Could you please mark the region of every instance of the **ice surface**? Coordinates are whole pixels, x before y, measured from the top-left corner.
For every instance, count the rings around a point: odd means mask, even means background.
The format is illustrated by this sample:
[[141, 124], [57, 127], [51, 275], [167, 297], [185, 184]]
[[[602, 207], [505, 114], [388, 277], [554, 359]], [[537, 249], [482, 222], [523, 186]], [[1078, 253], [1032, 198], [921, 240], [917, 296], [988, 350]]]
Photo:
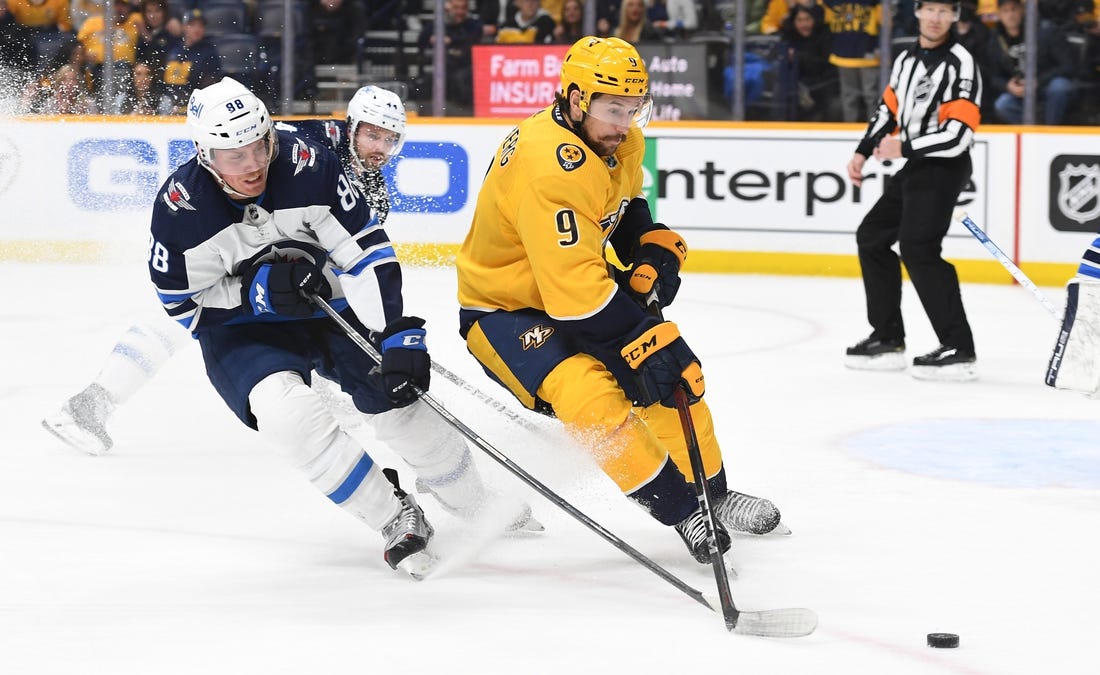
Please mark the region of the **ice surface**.
[[[547, 529], [543, 534], [497, 537], [449, 518], [427, 495], [421, 500], [437, 528], [439, 546], [456, 554], [451, 563], [422, 583], [398, 576], [381, 561], [381, 538], [334, 507], [228, 412], [205, 378], [197, 346], [188, 346], [110, 424], [117, 445], [102, 458], [68, 450], [39, 426], [42, 417], [91, 380], [116, 338], [139, 316], [159, 312], [141, 266], [0, 264], [0, 352], [5, 355], [0, 387], [0, 674], [323, 673], [778, 673], [1095, 673], [1100, 558], [1100, 402], [1046, 388], [1041, 379], [1058, 326], [1030, 294], [1016, 286], [966, 285], [963, 296], [976, 336], [981, 380], [968, 384], [920, 382], [903, 373], [859, 372], [843, 368], [843, 349], [867, 335], [859, 280], [689, 274], [669, 314], [702, 358], [733, 487], [775, 500], [793, 536], [734, 539], [732, 596], [743, 610], [812, 607], [821, 620], [815, 635], [795, 640], [771, 640], [728, 634], [720, 618], [615, 549], [475, 451], [477, 461], [497, 488], [528, 499]], [[438, 377], [432, 393], [495, 446], [591, 517], [695, 588], [713, 594], [710, 568], [692, 563], [675, 533], [652, 522], [555, 433], [532, 434]], [[452, 271], [411, 267], [407, 280], [410, 310], [429, 319], [429, 345], [439, 361], [497, 399], [508, 398], [479, 372], [457, 336]], [[913, 292], [906, 288], [910, 357], [937, 346]], [[930, 650], [924, 635], [941, 631], [961, 634], [959, 650]]]

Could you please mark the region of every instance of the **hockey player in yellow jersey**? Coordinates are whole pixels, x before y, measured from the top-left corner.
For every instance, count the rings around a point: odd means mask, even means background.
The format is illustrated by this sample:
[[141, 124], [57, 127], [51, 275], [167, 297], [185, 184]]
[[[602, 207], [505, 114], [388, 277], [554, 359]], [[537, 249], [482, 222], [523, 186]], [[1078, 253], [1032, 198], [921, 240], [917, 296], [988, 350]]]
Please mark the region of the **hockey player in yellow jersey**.
[[[643, 128], [651, 110], [646, 67], [633, 46], [617, 38], [585, 37], [574, 44], [564, 56], [557, 102], [522, 122], [499, 146], [478, 197], [473, 222], [457, 258], [460, 329], [469, 349], [490, 376], [513, 393], [528, 408], [555, 415], [582, 444], [590, 448], [601, 467], [627, 495], [660, 522], [676, 529], [697, 561], [709, 562], [703, 519], [696, 499], [683, 431], [672, 401], [675, 388], [686, 385], [719, 527], [721, 550], [729, 549], [729, 530], [763, 534], [780, 527], [780, 513], [770, 501], [727, 490], [720, 449], [705, 400], [701, 365], [673, 323], [653, 317], [643, 307], [651, 297], [663, 308], [672, 302], [680, 285], [679, 270], [688, 253], [683, 237], [654, 221], [642, 192]], [[604, 252], [609, 244], [625, 269], [610, 266]]]

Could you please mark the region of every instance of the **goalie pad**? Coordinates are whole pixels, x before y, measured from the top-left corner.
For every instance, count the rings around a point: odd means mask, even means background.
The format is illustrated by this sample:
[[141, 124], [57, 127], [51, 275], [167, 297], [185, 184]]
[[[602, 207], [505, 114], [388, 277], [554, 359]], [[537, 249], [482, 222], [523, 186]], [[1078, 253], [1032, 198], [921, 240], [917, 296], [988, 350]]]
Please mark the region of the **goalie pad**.
[[1100, 391], [1100, 279], [1074, 278], [1068, 282], [1066, 307], [1062, 324], [1047, 370], [1045, 382], [1048, 386], [1093, 395]]

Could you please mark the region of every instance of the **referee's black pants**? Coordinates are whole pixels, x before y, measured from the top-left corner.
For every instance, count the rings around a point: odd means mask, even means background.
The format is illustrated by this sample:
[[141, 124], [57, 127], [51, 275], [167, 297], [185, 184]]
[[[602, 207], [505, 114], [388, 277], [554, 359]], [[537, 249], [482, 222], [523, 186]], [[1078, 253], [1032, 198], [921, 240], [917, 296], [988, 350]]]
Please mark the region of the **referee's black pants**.
[[[872, 337], [883, 339], [904, 339], [905, 331], [901, 311], [902, 276], [901, 265], [902, 260], [940, 344], [967, 352], [974, 353], [973, 336], [963, 308], [958, 277], [954, 266], [942, 258], [942, 242], [947, 233], [958, 197], [970, 178], [972, 164], [968, 153], [957, 158], [910, 160], [886, 185], [882, 196], [865, 216], [857, 231], [856, 238], [867, 302], [867, 317], [873, 329]], [[896, 241], [899, 245], [900, 257], [891, 248]]]

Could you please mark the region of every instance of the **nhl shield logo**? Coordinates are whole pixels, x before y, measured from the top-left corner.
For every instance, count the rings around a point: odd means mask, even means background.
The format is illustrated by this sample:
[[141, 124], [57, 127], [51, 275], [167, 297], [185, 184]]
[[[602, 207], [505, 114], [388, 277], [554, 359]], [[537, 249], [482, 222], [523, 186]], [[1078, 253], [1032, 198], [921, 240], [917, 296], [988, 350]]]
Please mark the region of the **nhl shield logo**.
[[1100, 215], [1100, 163], [1088, 164], [1077, 164], [1067, 163], [1058, 174], [1059, 184], [1057, 203], [1059, 210], [1065, 217], [1083, 225]]
[[925, 76], [920, 79], [914, 89], [914, 99], [918, 102], [926, 102], [931, 96], [935, 87], [932, 81], [929, 77]]

